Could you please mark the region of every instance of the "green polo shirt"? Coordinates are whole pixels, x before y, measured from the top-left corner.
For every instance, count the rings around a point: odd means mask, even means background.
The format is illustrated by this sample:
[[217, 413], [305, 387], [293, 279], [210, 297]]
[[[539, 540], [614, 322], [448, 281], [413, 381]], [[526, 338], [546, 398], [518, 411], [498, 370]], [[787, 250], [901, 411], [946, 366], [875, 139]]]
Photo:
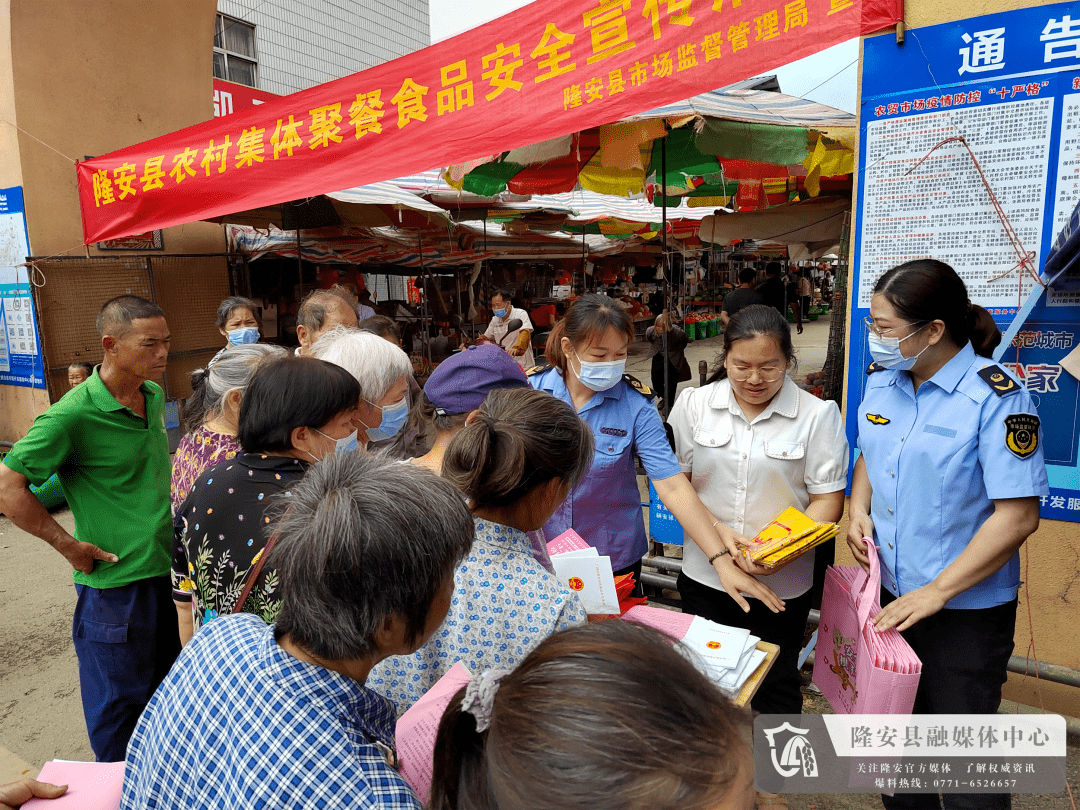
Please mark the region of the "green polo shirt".
[[147, 420], [139, 416], [113, 398], [95, 369], [92, 375], [36, 419], [28, 434], [15, 444], [3, 463], [27, 478], [32, 485], [41, 485], [56, 472], [75, 520], [74, 537], [119, 556], [118, 563], [97, 562], [91, 575], [74, 572], [74, 582], [100, 589], [118, 587], [151, 577], [169, 576], [171, 559], [170, 458], [164, 419], [164, 393], [157, 384], [147, 381], [140, 386], [145, 398]]

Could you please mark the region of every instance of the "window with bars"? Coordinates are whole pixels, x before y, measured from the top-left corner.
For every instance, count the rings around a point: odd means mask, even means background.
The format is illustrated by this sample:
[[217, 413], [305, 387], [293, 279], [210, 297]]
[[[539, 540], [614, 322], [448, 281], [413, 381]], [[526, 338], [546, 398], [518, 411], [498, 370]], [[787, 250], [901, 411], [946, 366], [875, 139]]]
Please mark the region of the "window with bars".
[[216, 18], [213, 59], [213, 77], [252, 87], [257, 87], [257, 57], [255, 39], [255, 26], [219, 13]]

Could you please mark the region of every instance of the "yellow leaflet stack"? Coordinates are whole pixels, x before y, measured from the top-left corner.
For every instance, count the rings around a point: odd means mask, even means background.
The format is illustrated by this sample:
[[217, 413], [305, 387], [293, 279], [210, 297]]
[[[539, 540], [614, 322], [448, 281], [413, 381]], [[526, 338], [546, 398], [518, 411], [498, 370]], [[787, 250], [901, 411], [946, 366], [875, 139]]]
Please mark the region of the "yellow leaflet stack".
[[793, 559], [836, 535], [838, 530], [836, 523], [819, 523], [791, 506], [760, 531], [752, 540], [748, 550], [748, 555], [753, 562], [768, 567], [775, 567]]

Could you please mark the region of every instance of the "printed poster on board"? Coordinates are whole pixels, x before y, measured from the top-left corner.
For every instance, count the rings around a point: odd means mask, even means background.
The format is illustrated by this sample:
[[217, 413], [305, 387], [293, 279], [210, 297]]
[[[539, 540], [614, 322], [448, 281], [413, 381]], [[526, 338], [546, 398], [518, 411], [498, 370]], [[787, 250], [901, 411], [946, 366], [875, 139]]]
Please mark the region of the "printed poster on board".
[[41, 349], [38, 340], [37, 323], [28, 268], [21, 266], [30, 254], [21, 187], [0, 189], [0, 335], [0, 384], [40, 388], [46, 388]]

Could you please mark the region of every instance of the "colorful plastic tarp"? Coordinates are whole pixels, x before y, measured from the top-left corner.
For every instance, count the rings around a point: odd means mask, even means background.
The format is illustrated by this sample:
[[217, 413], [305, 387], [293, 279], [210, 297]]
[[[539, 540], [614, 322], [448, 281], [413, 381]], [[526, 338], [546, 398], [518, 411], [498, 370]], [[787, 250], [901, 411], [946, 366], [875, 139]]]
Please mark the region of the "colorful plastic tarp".
[[[565, 193], [578, 187], [598, 193], [623, 197], [644, 192], [655, 206], [678, 206], [677, 197], [692, 197], [702, 207], [734, 206], [745, 209], [763, 208], [788, 202], [795, 193], [806, 191], [810, 197], [828, 191], [851, 194], [850, 178], [837, 182], [826, 178], [852, 173], [857, 119], [853, 115], [818, 103], [770, 91], [720, 89], [632, 116], [627, 119], [538, 145], [532, 158], [525, 150], [512, 150], [492, 158], [450, 166], [445, 178], [464, 193], [493, 197], [505, 192], [518, 195]], [[659, 176], [666, 162], [666, 176]]]
[[490, 23], [389, 63], [83, 162], [77, 168], [85, 243], [119, 237], [382, 181], [437, 166], [488, 157], [579, 132], [753, 76], [854, 37], [891, 27], [899, 17], [899, 0], [745, 0], [740, 4], [703, 0], [568, 0], [556, 4], [535, 2]]

